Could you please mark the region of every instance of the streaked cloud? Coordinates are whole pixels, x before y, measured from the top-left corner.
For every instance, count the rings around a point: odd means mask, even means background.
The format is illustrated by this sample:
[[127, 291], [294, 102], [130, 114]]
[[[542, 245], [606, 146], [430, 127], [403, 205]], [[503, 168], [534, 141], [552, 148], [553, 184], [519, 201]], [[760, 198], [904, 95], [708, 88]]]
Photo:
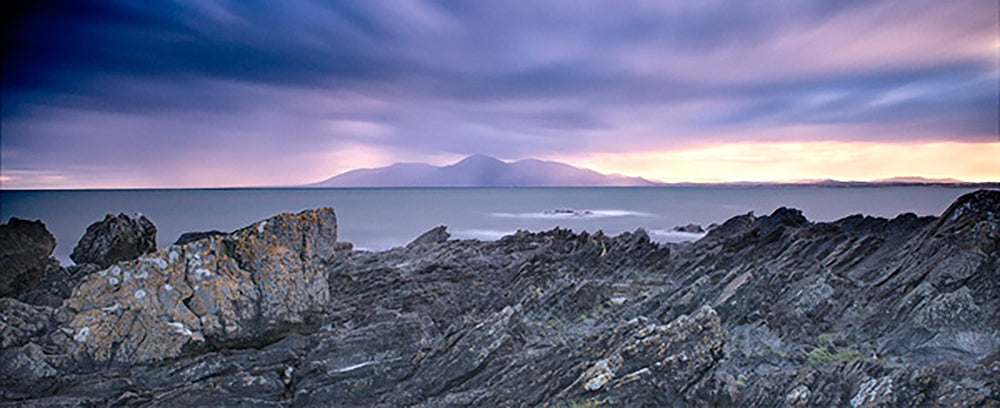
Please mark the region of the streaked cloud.
[[[12, 44], [3, 51], [2, 166], [5, 188], [49, 186], [59, 176], [64, 186], [213, 186], [293, 184], [315, 181], [354, 166], [381, 166], [393, 161], [442, 161], [478, 152], [510, 159], [601, 156], [670, 151], [733, 143], [828, 142], [860, 147], [864, 142], [905, 145], [953, 142], [987, 144], [998, 142], [998, 5], [992, 0], [683, 2], [639, 1], [621, 5], [598, 1], [550, 2], [465, 2], [417, 0], [402, 2], [349, 1], [345, 2], [298, 1], [273, 5], [223, 1], [60, 1], [13, 14], [8, 29]], [[48, 184], [35, 184], [26, 174], [48, 175]]]

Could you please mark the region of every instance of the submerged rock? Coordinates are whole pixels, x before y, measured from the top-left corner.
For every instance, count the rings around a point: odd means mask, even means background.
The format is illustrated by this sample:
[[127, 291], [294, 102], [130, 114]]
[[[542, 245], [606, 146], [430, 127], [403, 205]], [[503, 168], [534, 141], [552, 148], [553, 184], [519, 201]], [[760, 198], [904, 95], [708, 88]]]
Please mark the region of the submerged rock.
[[15, 297], [21, 295], [35, 285], [45, 274], [48, 270], [58, 267], [58, 262], [51, 256], [56, 246], [55, 237], [49, 232], [41, 221], [29, 221], [16, 218], [11, 218], [7, 223], [0, 225], [0, 297]]
[[35, 306], [7, 298], [0, 302], [0, 398], [23, 405], [433, 406], [877, 406], [996, 405], [1000, 399], [1000, 295], [997, 275], [1000, 264], [1000, 192], [984, 191], [962, 197], [939, 218], [904, 214], [893, 219], [853, 216], [829, 223], [811, 223], [795, 209], [780, 209], [767, 216], [740, 215], [729, 220], [697, 242], [659, 245], [641, 230], [612, 237], [571, 231], [518, 232], [493, 242], [450, 239], [443, 227], [435, 228], [407, 246], [380, 252], [358, 251], [336, 241], [336, 218], [330, 209], [283, 214], [234, 232], [178, 245], [86, 275], [69, 299], [58, 307]]
[[156, 250], [156, 228], [150, 220], [143, 215], [138, 214], [131, 216], [122, 213], [118, 215], [107, 214], [104, 220], [91, 224], [72, 252], [70, 258], [78, 264], [90, 263], [106, 268], [117, 262], [135, 259], [142, 255]]

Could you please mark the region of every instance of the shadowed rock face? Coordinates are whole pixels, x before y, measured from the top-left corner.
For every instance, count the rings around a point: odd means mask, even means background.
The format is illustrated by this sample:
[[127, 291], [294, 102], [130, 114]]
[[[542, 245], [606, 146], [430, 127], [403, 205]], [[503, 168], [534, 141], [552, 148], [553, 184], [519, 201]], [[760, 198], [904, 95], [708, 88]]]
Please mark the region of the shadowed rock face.
[[277, 216], [238, 231], [173, 247], [87, 275], [61, 307], [32, 306], [9, 298], [0, 302], [6, 317], [0, 329], [0, 389], [5, 400], [41, 405], [91, 405], [416, 406], [471, 406], [606, 404], [612, 406], [876, 406], [991, 405], [1000, 400], [1000, 283], [1000, 191], [983, 191], [961, 197], [939, 218], [904, 214], [892, 219], [853, 216], [831, 223], [811, 223], [794, 209], [780, 209], [768, 216], [736, 216], [695, 243], [656, 245], [642, 230], [613, 237], [560, 230], [517, 233], [492, 242], [450, 240], [444, 228], [435, 228], [410, 245], [381, 252], [352, 251], [336, 239], [336, 219], [329, 209]]
[[55, 237], [47, 230], [41, 221], [29, 221], [16, 218], [11, 218], [8, 223], [0, 225], [0, 297], [16, 297], [25, 292], [37, 283], [45, 274], [47, 270], [58, 266], [58, 262], [50, 257], [56, 245]]
[[156, 250], [156, 228], [149, 219], [142, 215], [129, 216], [125, 214], [114, 215], [108, 214], [104, 220], [91, 224], [72, 252], [70, 258], [78, 264], [90, 263], [106, 268], [117, 262], [132, 260], [142, 255]]

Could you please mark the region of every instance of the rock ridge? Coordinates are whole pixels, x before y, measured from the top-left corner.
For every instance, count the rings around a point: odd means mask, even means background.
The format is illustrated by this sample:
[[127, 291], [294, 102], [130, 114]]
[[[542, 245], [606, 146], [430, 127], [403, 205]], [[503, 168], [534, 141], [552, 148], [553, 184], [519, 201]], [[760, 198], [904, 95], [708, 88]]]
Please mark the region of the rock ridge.
[[616, 236], [559, 229], [537, 232], [520, 231], [495, 241], [453, 240], [444, 226], [435, 227], [406, 246], [379, 252], [355, 251], [337, 240], [335, 212], [328, 208], [275, 216], [231, 233], [211, 234], [102, 269], [82, 270], [69, 298], [60, 304], [29, 304], [13, 298], [0, 299], [0, 390], [6, 403], [41, 406], [108, 405], [283, 406], [706, 406], [997, 406], [1000, 394], [1000, 191], [983, 190], [960, 197], [939, 218], [903, 214], [891, 219], [854, 215], [832, 222], [809, 222], [799, 210], [782, 207], [767, 215], [744, 214], [729, 219], [694, 243], [656, 244], [642, 229]]

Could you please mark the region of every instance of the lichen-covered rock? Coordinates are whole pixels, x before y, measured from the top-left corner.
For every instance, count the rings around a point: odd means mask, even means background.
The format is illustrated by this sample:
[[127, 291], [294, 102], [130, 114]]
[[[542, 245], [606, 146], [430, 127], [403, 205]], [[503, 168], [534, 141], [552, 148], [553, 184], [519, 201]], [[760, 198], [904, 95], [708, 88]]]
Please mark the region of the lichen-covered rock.
[[16, 218], [11, 218], [7, 223], [0, 225], [0, 297], [15, 297], [21, 295], [35, 285], [45, 274], [50, 269], [58, 267], [58, 262], [50, 257], [56, 245], [55, 237], [49, 232], [41, 221], [29, 221]]
[[228, 235], [211, 237], [180, 246], [173, 246], [135, 260], [119, 263], [85, 278], [65, 305], [76, 314], [69, 326], [83, 353], [96, 361], [131, 363], [160, 360], [179, 356], [188, 350], [263, 344], [302, 326], [325, 309], [329, 294], [323, 267], [333, 259], [337, 225], [333, 209], [326, 208], [294, 214], [282, 214]]
[[123, 213], [116, 216], [112, 214], [107, 214], [104, 220], [91, 224], [72, 251], [70, 258], [78, 264], [89, 263], [95, 264], [105, 268], [117, 262], [132, 260], [142, 255], [156, 250], [156, 228], [148, 218], [140, 214], [132, 216]]

